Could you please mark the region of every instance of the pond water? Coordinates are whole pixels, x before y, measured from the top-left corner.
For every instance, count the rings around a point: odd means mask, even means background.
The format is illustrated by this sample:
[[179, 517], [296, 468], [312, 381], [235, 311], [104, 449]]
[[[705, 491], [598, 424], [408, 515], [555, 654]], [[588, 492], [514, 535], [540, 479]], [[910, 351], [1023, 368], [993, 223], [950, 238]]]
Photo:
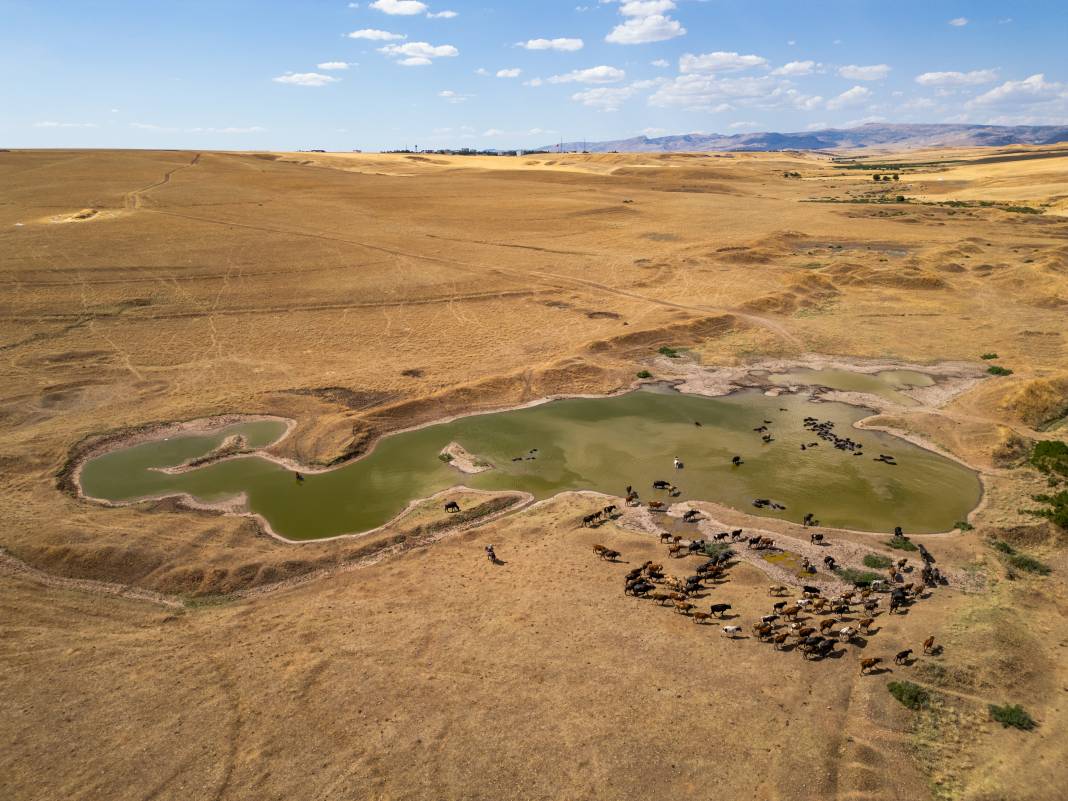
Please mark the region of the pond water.
[[[543, 499], [564, 490], [587, 489], [622, 495], [630, 483], [644, 500], [672, 500], [650, 485], [659, 478], [675, 483], [682, 492], [678, 498], [716, 501], [750, 512], [799, 522], [810, 511], [825, 525], [886, 532], [898, 524], [915, 533], [949, 530], [977, 504], [982, 490], [977, 475], [959, 464], [884, 433], [852, 429], [851, 424], [869, 412], [846, 404], [811, 401], [799, 394], [772, 398], [751, 390], [716, 399], [662, 391], [637, 391], [612, 398], [559, 400], [524, 409], [472, 416], [386, 437], [366, 457], [297, 483], [292, 472], [269, 460], [254, 456], [237, 457], [173, 475], [149, 469], [177, 465], [210, 452], [231, 434], [243, 433], [255, 448], [279, 438], [285, 427], [279, 422], [252, 422], [230, 426], [209, 436], [182, 436], [139, 444], [96, 457], [83, 465], [80, 480], [86, 496], [116, 502], [185, 492], [205, 502], [217, 502], [245, 492], [249, 508], [267, 519], [276, 533], [294, 540], [316, 539], [368, 530], [387, 522], [412, 501], [461, 483], [485, 490], [523, 490]], [[799, 449], [818, 438], [802, 426], [806, 415], [834, 421], [836, 432], [863, 444], [864, 456], [855, 456], [821, 441], [818, 448]], [[476, 475], [463, 475], [437, 457], [452, 440], [496, 467]], [[769, 498], [786, 507], [784, 511], [752, 508], [753, 498]], [[774, 442], [764, 443], [755, 428], [767, 420]], [[872, 460], [881, 453], [894, 455], [897, 467]], [[683, 470], [672, 467], [675, 455], [684, 462]], [[745, 461], [740, 467], [730, 464], [736, 454]]]
[[920, 372], [905, 370], [891, 370], [870, 374], [831, 369], [816, 370], [810, 369], [798, 369], [790, 372], [770, 375], [769, 380], [773, 383], [786, 386], [798, 385], [807, 386], [825, 386], [836, 390], [868, 393], [904, 405], [917, 405], [916, 401], [900, 391], [914, 387], [931, 387], [935, 382], [931, 376]]

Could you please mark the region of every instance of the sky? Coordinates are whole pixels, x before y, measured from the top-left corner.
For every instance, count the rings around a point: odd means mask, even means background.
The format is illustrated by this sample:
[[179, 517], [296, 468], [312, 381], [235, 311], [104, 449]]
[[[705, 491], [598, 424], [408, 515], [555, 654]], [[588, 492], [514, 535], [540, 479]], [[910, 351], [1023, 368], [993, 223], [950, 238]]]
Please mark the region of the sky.
[[529, 148], [559, 142], [676, 134], [811, 130], [876, 122], [1068, 124], [1068, 1], [884, 1], [633, 0], [196, 0], [0, 0], [0, 146], [255, 149]]

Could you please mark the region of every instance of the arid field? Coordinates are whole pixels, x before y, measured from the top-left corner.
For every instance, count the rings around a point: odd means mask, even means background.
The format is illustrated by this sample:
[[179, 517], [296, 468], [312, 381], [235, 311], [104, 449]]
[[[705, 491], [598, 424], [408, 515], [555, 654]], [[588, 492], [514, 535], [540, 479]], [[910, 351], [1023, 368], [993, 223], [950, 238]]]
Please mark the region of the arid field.
[[[1068, 440], [1068, 145], [840, 156], [795, 153], [538, 155], [529, 157], [147, 151], [0, 151], [0, 682], [0, 799], [64, 799], [692, 799], [1054, 801], [1068, 783], [1068, 532], [1041, 516], [1033, 496], [1067, 489], [1028, 463], [1034, 442]], [[924, 368], [958, 382], [911, 405], [880, 404], [863, 425], [900, 434], [976, 469], [984, 485], [982, 502], [957, 531], [918, 536], [951, 580], [895, 615], [882, 606], [870, 634], [817, 661], [759, 640], [750, 627], [772, 609], [767, 587], [784, 579], [739, 542], [737, 562], [699, 604], [730, 602], [734, 616], [708, 623], [623, 593], [624, 573], [652, 559], [684, 577], [698, 560], [671, 560], [656, 534], [677, 518], [635, 507], [593, 529], [580, 518], [614, 500], [571, 492], [519, 510], [525, 499], [458, 489], [419, 504], [373, 534], [294, 544], [271, 536], [248, 517], [185, 508], [173, 498], [114, 508], [79, 497], [76, 470], [86, 456], [167, 423], [236, 414], [284, 416], [297, 424], [272, 455], [311, 470], [360, 458], [385, 434], [466, 413], [517, 406], [552, 396], [613, 394], [635, 385], [640, 371], [698, 392], [754, 367]], [[723, 528], [761, 532], [805, 554], [810, 532], [796, 524], [704, 503], [709, 535]], [[886, 546], [890, 533], [828, 530], [826, 551], [848, 561], [867, 551], [920, 561]], [[1021, 704], [1038, 725], [1025, 731], [992, 721], [989, 704]], [[905, 679], [925, 689], [928, 702], [911, 711], [886, 689]], [[596, 558], [593, 544], [620, 551], [618, 563]], [[456, 517], [441, 511], [449, 498], [466, 510]], [[862, 658], [883, 660], [862, 674]], [[484, 558], [491, 542], [502, 564]]]

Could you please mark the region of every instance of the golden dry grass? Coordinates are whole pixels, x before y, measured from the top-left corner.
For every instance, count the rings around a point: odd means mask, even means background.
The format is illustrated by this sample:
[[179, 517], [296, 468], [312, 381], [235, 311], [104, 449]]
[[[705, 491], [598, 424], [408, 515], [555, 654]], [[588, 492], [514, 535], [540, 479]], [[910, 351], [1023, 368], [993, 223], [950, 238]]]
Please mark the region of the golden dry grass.
[[[932, 791], [970, 798], [1046, 799], [1065, 780], [1057, 749], [1065, 736], [1064, 557], [1046, 529], [1017, 511], [1039, 484], [1029, 471], [1002, 467], [994, 456], [1009, 436], [1029, 437], [1068, 405], [1068, 225], [1058, 214], [1065, 159], [985, 163], [986, 150], [911, 154], [908, 159], [970, 162], [910, 171], [885, 192], [918, 198], [1048, 203], [1044, 215], [907, 203], [849, 203], [876, 191], [867, 175], [838, 170], [824, 157], [789, 154], [621, 154], [488, 158], [356, 154], [0, 151], [0, 354], [1, 547], [54, 577], [108, 581], [197, 600], [182, 613], [17, 576], [0, 576], [3, 610], [0, 794], [12, 798], [636, 798], [650, 795], [836, 799], [919, 798]], [[320, 464], [360, 453], [376, 435], [429, 419], [561, 393], [608, 392], [627, 385], [661, 345], [688, 345], [709, 365], [818, 353], [922, 362], [969, 360], [994, 350], [1015, 375], [985, 382], [942, 409], [900, 414], [892, 422], [987, 470], [988, 499], [971, 534], [931, 545], [950, 565], [980, 563], [1000, 589], [977, 598], [942, 591], [871, 642], [878, 655], [929, 632], [956, 636], [942, 660], [950, 667], [986, 666], [971, 696], [1023, 703], [1042, 723], [1033, 735], [977, 730], [957, 744], [946, 736], [913, 761], [912, 718], [885, 693], [884, 680], [858, 678], [855, 655], [814, 665], [750, 642], [735, 642], [619, 593], [619, 568], [591, 561], [593, 536], [636, 562], [663, 552], [633, 532], [575, 530], [583, 502], [572, 497], [431, 544], [424, 509], [373, 538], [290, 546], [259, 535], [248, 521], [182, 511], [167, 501], [148, 508], [106, 509], [75, 500], [57, 478], [82, 439], [154, 423], [234, 411], [280, 414], [299, 420], [284, 453]], [[1017, 528], [1056, 569], [1051, 578], [1009, 581], [981, 537]], [[722, 590], [749, 621], [766, 609], [765, 576], [744, 566]], [[959, 632], [994, 602], [1010, 611], [973, 638]], [[479, 549], [492, 540], [508, 564], [491, 572]], [[278, 581], [327, 575], [270, 593]], [[1019, 655], [1042, 670], [1019, 672]]]

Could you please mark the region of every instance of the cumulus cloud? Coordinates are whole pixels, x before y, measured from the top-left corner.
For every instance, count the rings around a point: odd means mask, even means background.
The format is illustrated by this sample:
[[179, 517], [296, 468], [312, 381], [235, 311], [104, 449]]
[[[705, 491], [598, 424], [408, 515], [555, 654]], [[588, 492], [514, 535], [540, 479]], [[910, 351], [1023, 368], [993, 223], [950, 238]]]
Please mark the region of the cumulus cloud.
[[580, 38], [561, 38], [550, 39], [542, 38], [531, 39], [524, 42], [517, 43], [518, 46], [528, 50], [536, 50], [576, 51], [583, 48], [585, 42]]
[[332, 76], [314, 72], [298, 73], [288, 72], [272, 79], [275, 82], [291, 85], [310, 87], [320, 87], [332, 83], [337, 82], [341, 79]]
[[871, 91], [865, 87], [857, 85], [837, 96], [827, 101], [827, 108], [834, 110], [855, 106], [868, 100], [871, 96]]
[[458, 12], [450, 10], [444, 10], [439, 12], [429, 12], [426, 14], [427, 18], [434, 19], [451, 19], [458, 16]]
[[672, 10], [676, 8], [676, 3], [672, 0], [626, 0], [620, 4], [620, 13], [626, 16], [631, 16], [642, 17], [659, 14]]
[[496, 77], [501, 78], [517, 78], [521, 73], [521, 68], [507, 68], [505, 69], [501, 69], [496, 72]]
[[390, 15], [400, 15], [409, 16], [423, 13], [428, 9], [427, 5], [419, 0], [375, 0], [370, 3], [369, 7]]
[[817, 63], [811, 60], [795, 61], [789, 62], [776, 69], [772, 70], [772, 75], [798, 77], [812, 74], [818, 67]]
[[360, 29], [347, 34], [348, 38], [355, 39], [361, 39], [377, 41], [389, 41], [402, 40], [408, 37], [402, 34], [398, 34], [377, 29]]
[[523, 86], [537, 87], [542, 86], [544, 82], [541, 78], [536, 77], [523, 82]]
[[598, 84], [619, 82], [625, 78], [625, 70], [605, 65], [577, 70], [564, 74], [549, 77], [547, 82], [556, 84], [563, 83], [577, 83]]
[[961, 27], [966, 26], [969, 22], [968, 18], [962, 17], [958, 17], [952, 19], [948, 21], [948, 24], [955, 27]]
[[684, 54], [679, 61], [679, 68], [681, 73], [698, 73], [731, 72], [764, 66], [768, 63], [765, 58], [753, 54], [745, 55], [733, 52], [716, 51], [700, 55]]
[[985, 69], [966, 72], [955, 71], [935, 72], [923, 73], [915, 78], [915, 82], [924, 86], [947, 87], [969, 86], [992, 82], [998, 78], [997, 70], [991, 69]]
[[410, 42], [399, 45], [387, 45], [377, 50], [390, 57], [397, 59], [397, 63], [404, 66], [425, 66], [431, 64], [434, 59], [444, 57], [456, 57], [459, 53], [458, 49], [451, 45], [443, 45], [435, 46], [425, 42]]
[[651, 105], [663, 107], [680, 107], [685, 109], [718, 112], [730, 110], [737, 105], [765, 109], [788, 108], [807, 110], [821, 106], [822, 97], [803, 94], [787, 82], [765, 75], [757, 76], [723, 77], [712, 74], [689, 73], [679, 75], [673, 80], [663, 82], [649, 100]]
[[666, 68], [670, 66], [670, 62], [668, 60], [661, 58], [662, 59], [657, 59], [650, 62], [651, 66], [662, 68]]
[[686, 30], [677, 20], [661, 15], [652, 15], [645, 17], [633, 17], [618, 25], [605, 37], [606, 42], [629, 45], [665, 41], [685, 34]]
[[1007, 81], [969, 101], [968, 106], [1013, 106], [1020, 105], [1027, 106], [1068, 100], [1068, 86], [1058, 82], [1046, 82], [1044, 74], [1040, 73], [1019, 81]]
[[339, 70], [347, 70], [350, 65], [348, 62], [338, 61], [330, 61], [317, 64], [318, 69], [334, 71]]
[[62, 122], [55, 121], [42, 121], [33, 123], [33, 127], [42, 128], [97, 128], [98, 124], [92, 123]]
[[853, 80], [870, 81], [881, 80], [886, 78], [891, 69], [889, 65], [882, 64], [864, 66], [854, 65], [843, 66], [838, 69], [838, 73], [841, 77]]

